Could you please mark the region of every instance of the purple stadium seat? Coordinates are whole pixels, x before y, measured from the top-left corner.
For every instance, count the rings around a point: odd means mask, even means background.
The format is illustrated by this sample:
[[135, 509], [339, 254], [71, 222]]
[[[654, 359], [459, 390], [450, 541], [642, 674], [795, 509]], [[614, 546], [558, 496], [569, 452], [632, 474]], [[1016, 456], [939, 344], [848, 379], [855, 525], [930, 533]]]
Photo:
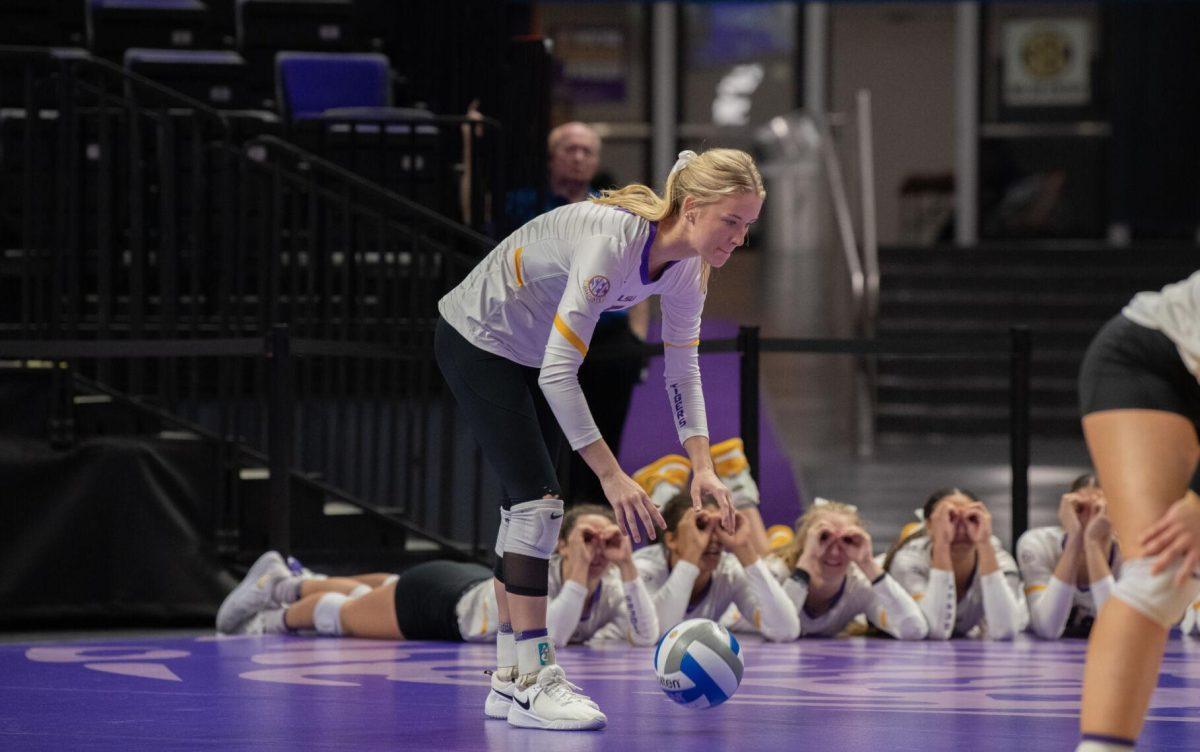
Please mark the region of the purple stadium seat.
[[370, 108], [391, 107], [389, 60], [386, 56], [376, 53], [326, 53], [282, 52], [277, 54], [275, 62], [277, 95], [280, 111], [287, 119], [298, 120], [318, 117], [326, 111], [337, 108]]

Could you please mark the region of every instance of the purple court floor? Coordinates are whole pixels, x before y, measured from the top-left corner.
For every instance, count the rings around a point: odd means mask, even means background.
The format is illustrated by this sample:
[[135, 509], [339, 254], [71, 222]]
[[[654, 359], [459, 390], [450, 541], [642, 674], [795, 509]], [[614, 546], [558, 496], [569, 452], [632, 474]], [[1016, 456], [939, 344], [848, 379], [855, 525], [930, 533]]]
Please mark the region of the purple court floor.
[[[1045, 643], [1024, 639], [1006, 645], [967, 641], [908, 644], [879, 639], [817, 640], [778, 645], [746, 641], [746, 676], [737, 695], [723, 707], [699, 712], [673, 705], [658, 689], [650, 669], [650, 649], [574, 647], [559, 653], [570, 678], [585, 688], [609, 716], [609, 728], [599, 732], [551, 732], [519, 730], [481, 716], [487, 678], [481, 673], [495, 657], [492, 646], [275, 637], [231, 638], [202, 637], [0, 645], [0, 750], [190, 750], [194, 749], [321, 750], [659, 750], [681, 752], [708, 750], [919, 750], [927, 752], [946, 750], [1072, 750], [1076, 739], [1076, 715], [1085, 643]], [[1200, 642], [1173, 638], [1139, 750], [1192, 750], [1200, 748]]]

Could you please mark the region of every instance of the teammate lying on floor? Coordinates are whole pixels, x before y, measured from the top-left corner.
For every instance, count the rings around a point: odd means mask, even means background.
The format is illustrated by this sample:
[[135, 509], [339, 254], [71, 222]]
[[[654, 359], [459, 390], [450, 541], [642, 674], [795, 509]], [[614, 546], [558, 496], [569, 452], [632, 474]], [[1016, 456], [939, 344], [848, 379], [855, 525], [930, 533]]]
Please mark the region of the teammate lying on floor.
[[[713, 445], [710, 450], [717, 477], [730, 490], [734, 508], [743, 513], [750, 526], [750, 540], [759, 556], [764, 556], [769, 552], [770, 544], [759, 508], [760, 492], [744, 452], [744, 444], [741, 438], [734, 437]], [[688, 458], [675, 454], [668, 454], [634, 472], [632, 477], [646, 492], [660, 510], [681, 491], [687, 488], [692, 468]]]
[[[491, 641], [496, 635], [498, 617], [490, 570], [478, 564], [447, 561], [426, 562], [397, 575], [366, 575], [381, 585], [363, 592], [359, 577], [318, 579], [291, 571], [277, 552], [267, 552], [257, 561], [241, 584], [227, 598], [218, 615], [218, 630], [225, 633], [285, 633], [311, 629], [322, 635], [401, 640]], [[549, 577], [548, 629], [557, 646], [598, 638], [623, 639], [635, 645], [653, 645], [659, 631], [653, 605], [633, 563], [628, 538], [619, 533], [611, 508], [592, 505], [573, 507], [564, 517], [556, 553], [552, 555]]]
[[1017, 559], [1024, 582], [1030, 613], [1030, 631], [1045, 639], [1057, 639], [1061, 637], [1086, 637], [1099, 610], [1111, 593], [1121, 562], [1119, 548], [1114, 538], [1103, 493], [1095, 476], [1088, 474], [1077, 478], [1062, 497], [1058, 513], [1060, 525], [1029, 530], [1020, 537], [1017, 546]]
[[929, 639], [940, 639], [971, 635], [976, 628], [987, 639], [1010, 639], [1028, 626], [1029, 614], [1017, 566], [998, 539], [991, 535], [991, 516], [985, 505], [971, 493], [960, 489], [942, 489], [930, 496], [922, 510], [924, 522], [914, 533], [898, 541], [885, 559], [884, 568], [895, 577], [919, 605], [929, 627]]
[[872, 540], [855, 506], [819, 499], [796, 523], [793, 541], [778, 554], [767, 557], [768, 564], [792, 602], [799, 618], [801, 636], [820, 637], [836, 636], [861, 615], [877, 628], [898, 639], [917, 640], [926, 638], [928, 627], [920, 608], [908, 593], [873, 559]]
[[686, 619], [693, 618], [720, 619], [732, 603], [751, 619], [763, 636], [770, 640], [783, 641], [795, 639], [799, 633], [799, 621], [795, 609], [752, 544], [750, 524], [743, 510], [737, 513], [734, 531], [728, 531], [721, 526], [717, 503], [705, 496], [700, 512], [693, 511], [691, 495], [681, 492], [663, 507], [662, 513], [667, 525], [659, 544], [648, 546], [634, 553], [634, 561], [651, 594], [661, 627], [665, 630]]

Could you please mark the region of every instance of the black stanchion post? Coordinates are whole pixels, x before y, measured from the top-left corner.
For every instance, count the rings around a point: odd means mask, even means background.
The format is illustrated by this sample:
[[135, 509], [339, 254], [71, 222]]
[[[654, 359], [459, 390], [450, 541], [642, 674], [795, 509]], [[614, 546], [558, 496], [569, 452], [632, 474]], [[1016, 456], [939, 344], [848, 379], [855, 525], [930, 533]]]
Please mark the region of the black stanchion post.
[[740, 386], [739, 401], [740, 431], [747, 459], [754, 474], [759, 473], [759, 415], [758, 411], [760, 371], [760, 329], [755, 326], [744, 326], [739, 328], [738, 339], [739, 365], [739, 382]]
[[1028, 528], [1029, 500], [1031, 360], [1031, 335], [1028, 327], [1018, 326], [1010, 329], [1011, 342], [1010, 359], [1010, 453], [1012, 493], [1011, 505], [1012, 545], [1015, 552], [1016, 543], [1021, 534]]
[[269, 384], [268, 421], [268, 459], [270, 478], [269, 521], [269, 541], [272, 549], [287, 553], [290, 548], [290, 518], [291, 508], [290, 479], [293, 442], [293, 406], [289, 333], [287, 325], [277, 324], [271, 328], [266, 345]]

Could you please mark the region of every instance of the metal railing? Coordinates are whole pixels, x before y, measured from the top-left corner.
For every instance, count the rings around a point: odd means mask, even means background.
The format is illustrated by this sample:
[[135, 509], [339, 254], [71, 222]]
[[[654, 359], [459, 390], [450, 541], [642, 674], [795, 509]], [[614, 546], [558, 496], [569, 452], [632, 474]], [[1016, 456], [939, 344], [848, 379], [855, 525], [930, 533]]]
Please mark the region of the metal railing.
[[[462, 499], [495, 497], [473, 442], [456, 429], [454, 410], [433, 362], [432, 339], [438, 298], [460, 280], [494, 242], [339, 166], [271, 136], [235, 146], [220, 114], [103, 61], [58, 58], [41, 50], [0, 50], [0, 92], [15, 90], [22, 96], [0, 115], [0, 167], [10, 178], [0, 196], [1, 283], [6, 293], [0, 306], [0, 350], [15, 358], [36, 351], [67, 362], [82, 382], [124, 397], [131, 407], [154, 410], [220, 438], [238, 457], [282, 457], [279, 405], [272, 422], [267, 395], [284, 385], [272, 369], [282, 356], [248, 357], [246, 341], [262, 343], [281, 324], [290, 330], [288, 412], [296, 426], [288, 463], [293, 477], [458, 550], [477, 551], [482, 521]], [[238, 518], [235, 493], [217, 500], [227, 526]], [[63, 398], [57, 437], [70, 440], [69, 400]]]

